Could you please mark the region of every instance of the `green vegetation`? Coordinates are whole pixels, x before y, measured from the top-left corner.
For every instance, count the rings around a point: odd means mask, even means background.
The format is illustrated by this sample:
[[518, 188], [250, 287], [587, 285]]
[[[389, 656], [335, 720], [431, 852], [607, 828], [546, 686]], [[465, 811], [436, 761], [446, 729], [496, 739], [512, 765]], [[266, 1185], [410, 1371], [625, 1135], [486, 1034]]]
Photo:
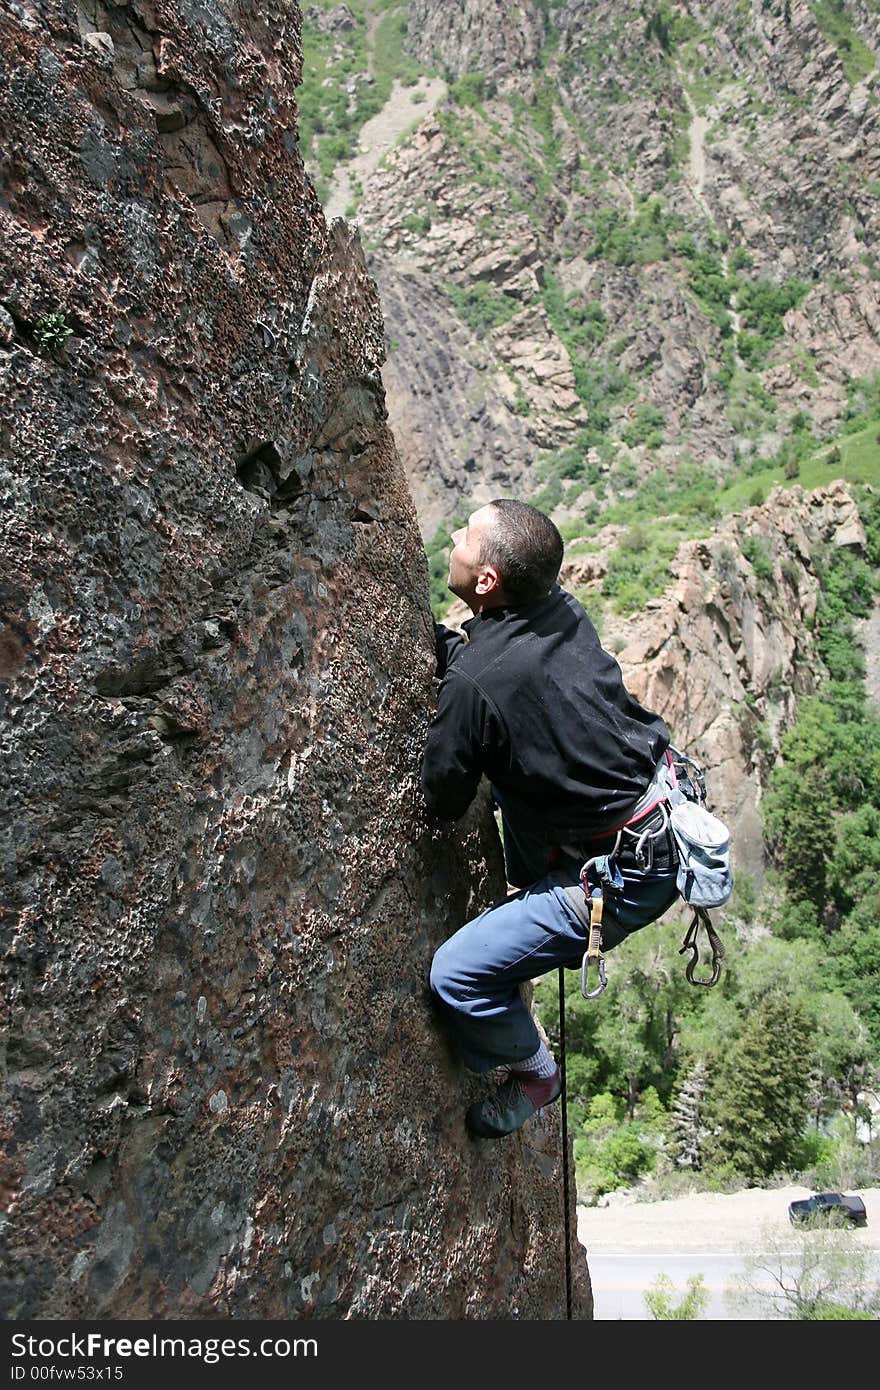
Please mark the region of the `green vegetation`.
[[724, 336], [729, 336], [732, 331], [729, 308], [731, 297], [736, 291], [738, 283], [736, 276], [725, 274], [720, 254], [713, 248], [697, 249], [693, 245], [693, 239], [687, 234], [676, 239], [675, 248], [676, 252], [690, 261], [690, 286], [708, 317], [719, 329]]
[[689, 1277], [686, 1283], [686, 1292], [679, 1302], [674, 1302], [675, 1286], [671, 1278], [664, 1273], [660, 1273], [643, 1296], [646, 1307], [654, 1320], [698, 1320], [707, 1309], [710, 1301], [709, 1291], [701, 1274]]
[[476, 73], [466, 73], [459, 79], [448, 86], [447, 100], [453, 105], [479, 108], [486, 97], [493, 94], [492, 84], [488, 83], [482, 74]]
[[484, 333], [506, 322], [520, 310], [521, 306], [517, 300], [505, 295], [487, 281], [479, 280], [464, 286], [447, 283], [446, 292], [460, 318], [476, 332]]
[[738, 350], [744, 364], [758, 370], [765, 364], [769, 348], [784, 332], [783, 318], [786, 312], [800, 303], [811, 287], [805, 282], [793, 279], [778, 286], [766, 281], [751, 281], [738, 279], [736, 283], [737, 305], [742, 317], [743, 329], [738, 338]]
[[735, 1302], [740, 1305], [743, 1319], [766, 1316], [762, 1311], [769, 1305], [777, 1316], [789, 1320], [874, 1320], [880, 1310], [880, 1291], [870, 1249], [854, 1240], [852, 1231], [835, 1222], [805, 1223], [788, 1231], [768, 1227], [762, 1231], [758, 1247], [747, 1257]]
[[806, 458], [800, 462], [797, 480], [786, 479], [784, 471], [784, 457], [774, 461], [757, 459], [754, 471], [750, 469], [748, 475], [738, 477], [716, 494], [716, 515], [726, 514], [747, 505], [755, 505], [758, 497], [763, 501], [773, 487], [794, 482], [808, 490], [827, 485], [832, 479], [841, 478], [851, 483], [880, 485], [880, 449], [877, 436], [880, 431], [880, 414], [871, 424], [852, 434], [845, 434], [832, 444], [816, 447], [814, 442]]
[[[355, 22], [354, 28], [337, 35], [322, 32], [313, 20], [303, 20], [302, 38], [304, 59], [302, 84], [298, 94], [299, 135], [306, 163], [317, 163], [316, 187], [320, 200], [325, 200], [336, 165], [351, 160], [357, 151], [358, 134], [367, 120], [381, 110], [389, 98], [395, 79], [412, 86], [429, 71], [403, 52], [408, 6], [403, 3], [383, 14], [376, 28], [372, 58], [372, 80], [367, 79], [368, 63], [366, 32], [368, 14], [380, 8], [379, 0], [348, 0]], [[327, 10], [334, 8], [333, 0], [318, 0], [317, 8]]]
[[59, 350], [74, 331], [66, 324], [64, 312], [60, 309], [56, 309], [38, 318], [34, 325], [34, 337], [41, 350], [52, 352]]
[[760, 535], [746, 535], [741, 544], [741, 552], [751, 566], [756, 576], [760, 579], [766, 581], [772, 580], [774, 571], [771, 553], [765, 540]]
[[621, 437], [624, 443], [631, 447], [643, 444], [649, 448], [659, 448], [662, 442], [662, 432], [665, 422], [663, 414], [658, 408], [648, 403], [642, 403], [637, 407], [634, 418], [621, 431]]
[[817, 557], [823, 585], [815, 623], [818, 645], [829, 679], [814, 696], [801, 701], [796, 722], [781, 740], [782, 760], [770, 776], [761, 809], [792, 910], [780, 914], [778, 928], [781, 935], [828, 944], [840, 990], [859, 1013], [875, 1049], [880, 1052], [880, 1008], [877, 1003], [877, 972], [880, 960], [877, 833], [880, 828], [880, 716], [864, 694], [864, 656], [854, 633], [852, 619], [869, 614], [877, 584], [877, 562], [880, 557], [880, 494], [864, 494], [861, 508], [869, 539], [870, 565], [843, 548]]
[[595, 215], [594, 240], [587, 254], [591, 259], [605, 258], [617, 265], [644, 265], [668, 259], [671, 253], [671, 242], [674, 235], [682, 230], [683, 220], [676, 214], [667, 213], [661, 198], [651, 198], [641, 203], [633, 217], [618, 208], [600, 208]]
[[698, 24], [691, 16], [667, 4], [660, 3], [652, 6], [642, 5], [642, 14], [645, 19], [645, 38], [655, 38], [666, 55], [680, 44], [698, 36], [700, 32]]
[[[404, 52], [404, 41], [407, 29], [408, 4], [402, 3], [384, 13], [376, 26], [372, 57], [373, 75], [380, 94], [384, 92], [390, 93], [394, 81], [398, 80], [404, 86], [413, 87], [427, 71], [419, 62]], [[372, 0], [372, 8], [379, 8], [379, 0]], [[365, 3], [364, 10], [370, 8], [369, 3]], [[387, 95], [382, 98], [382, 105], [387, 99]]]
[[423, 235], [431, 228], [432, 222], [432, 215], [428, 212], [408, 213], [402, 220], [402, 226], [404, 230], [412, 232], [418, 235]]
[[876, 66], [874, 55], [855, 30], [844, 0], [812, 0], [811, 9], [819, 27], [836, 49], [848, 81], [854, 85], [867, 76]]
[[428, 564], [430, 601], [435, 620], [441, 621], [454, 599], [447, 586], [449, 567], [449, 553], [451, 545], [451, 531], [457, 528], [458, 522], [453, 522], [448, 530], [445, 526], [439, 526], [432, 539], [425, 546]]
[[766, 994], [744, 1021], [742, 1030], [719, 1060], [707, 1109], [707, 1134], [702, 1156], [708, 1167], [729, 1167], [752, 1182], [771, 1175], [787, 1164], [808, 1120], [807, 1090], [810, 1076], [803, 1065], [813, 1042], [803, 1006], [780, 991]]
[[638, 523], [625, 533], [609, 561], [607, 572], [602, 584], [602, 594], [611, 600], [617, 612], [635, 612], [641, 610], [649, 599], [662, 593], [671, 581], [670, 564], [682, 540], [686, 538], [686, 532], [656, 528], [647, 529]]

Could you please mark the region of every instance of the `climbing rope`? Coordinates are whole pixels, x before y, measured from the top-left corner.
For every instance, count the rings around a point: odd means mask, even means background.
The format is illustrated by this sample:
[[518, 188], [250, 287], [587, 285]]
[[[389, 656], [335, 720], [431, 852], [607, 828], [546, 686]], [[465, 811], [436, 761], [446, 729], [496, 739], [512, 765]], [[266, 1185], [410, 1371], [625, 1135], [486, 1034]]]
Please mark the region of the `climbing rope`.
[[566, 1055], [565, 1030], [564, 967], [559, 966], [559, 1014], [561, 1091], [560, 1098], [562, 1122], [562, 1146], [565, 1258], [566, 1298], [566, 1319], [572, 1320], [571, 1234], [570, 1227], [568, 1143], [567, 1122]]

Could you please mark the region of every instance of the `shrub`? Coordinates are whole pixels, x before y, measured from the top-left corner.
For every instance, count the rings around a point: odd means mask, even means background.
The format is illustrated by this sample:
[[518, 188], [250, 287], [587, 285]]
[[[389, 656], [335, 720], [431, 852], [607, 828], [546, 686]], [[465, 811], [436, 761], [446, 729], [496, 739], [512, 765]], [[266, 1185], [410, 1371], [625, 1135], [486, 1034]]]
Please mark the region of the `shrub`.
[[449, 284], [446, 291], [457, 312], [466, 324], [477, 332], [484, 333], [508, 321], [520, 309], [518, 303], [500, 292], [486, 281], [478, 280], [467, 286]]
[[448, 87], [448, 100], [455, 105], [473, 107], [479, 106], [487, 96], [492, 96], [495, 86], [488, 84], [482, 74], [474, 72], [468, 72]]
[[656, 1278], [651, 1286], [643, 1295], [644, 1302], [654, 1320], [698, 1320], [708, 1307], [710, 1300], [710, 1295], [702, 1275], [698, 1274], [688, 1278], [686, 1286], [687, 1292], [678, 1303], [674, 1303], [675, 1286], [668, 1275], [661, 1273]]
[[741, 543], [741, 551], [744, 557], [749, 563], [758, 578], [764, 580], [772, 580], [774, 571], [772, 556], [767, 543], [761, 536], [754, 534], [744, 537]]

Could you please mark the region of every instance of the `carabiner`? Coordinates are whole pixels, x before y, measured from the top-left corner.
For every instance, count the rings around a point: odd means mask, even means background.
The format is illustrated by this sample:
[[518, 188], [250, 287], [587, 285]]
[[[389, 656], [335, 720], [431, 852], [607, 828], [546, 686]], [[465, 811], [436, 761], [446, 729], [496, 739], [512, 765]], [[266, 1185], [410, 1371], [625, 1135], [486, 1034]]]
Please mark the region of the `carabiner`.
[[[724, 949], [713, 927], [707, 911], [701, 908], [694, 910], [694, 916], [678, 954], [684, 954], [687, 949], [691, 951], [691, 961], [687, 964], [685, 972], [688, 983], [697, 986], [714, 987], [720, 979]], [[708, 936], [712, 952], [712, 973], [709, 979], [699, 979], [694, 977], [694, 973], [700, 962], [699, 946], [697, 938], [700, 925], [704, 927]]]
[[604, 956], [600, 954], [596, 958], [599, 983], [593, 990], [588, 990], [590, 958], [590, 954], [588, 950], [584, 955], [582, 963], [581, 988], [582, 996], [586, 999], [597, 999], [607, 987], [607, 982]]
[[714, 987], [720, 978], [721, 970], [721, 963], [713, 953], [713, 966], [711, 978], [701, 979], [694, 978], [694, 972], [700, 963], [699, 949], [697, 943], [693, 942], [689, 947], [683, 945], [678, 954], [683, 954], [686, 949], [690, 949], [693, 957], [686, 967], [685, 973], [687, 981], [693, 985], [699, 986]]

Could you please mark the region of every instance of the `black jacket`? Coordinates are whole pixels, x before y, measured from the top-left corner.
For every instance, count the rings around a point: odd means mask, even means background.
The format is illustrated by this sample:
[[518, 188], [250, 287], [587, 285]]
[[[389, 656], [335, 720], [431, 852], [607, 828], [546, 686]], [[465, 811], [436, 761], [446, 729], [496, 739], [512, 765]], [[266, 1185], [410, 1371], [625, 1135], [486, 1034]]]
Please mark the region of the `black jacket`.
[[555, 586], [546, 598], [531, 606], [491, 609], [463, 624], [468, 641], [437, 625], [438, 674], [442, 676], [436, 715], [430, 726], [421, 780], [429, 811], [443, 819], [459, 819], [473, 799], [483, 773], [497, 790], [506, 814], [549, 843], [570, 844], [624, 823], [649, 783], [656, 764], [670, 741], [664, 720], [642, 708], [626, 691], [617, 662], [602, 648], [592, 623], [577, 599]]

